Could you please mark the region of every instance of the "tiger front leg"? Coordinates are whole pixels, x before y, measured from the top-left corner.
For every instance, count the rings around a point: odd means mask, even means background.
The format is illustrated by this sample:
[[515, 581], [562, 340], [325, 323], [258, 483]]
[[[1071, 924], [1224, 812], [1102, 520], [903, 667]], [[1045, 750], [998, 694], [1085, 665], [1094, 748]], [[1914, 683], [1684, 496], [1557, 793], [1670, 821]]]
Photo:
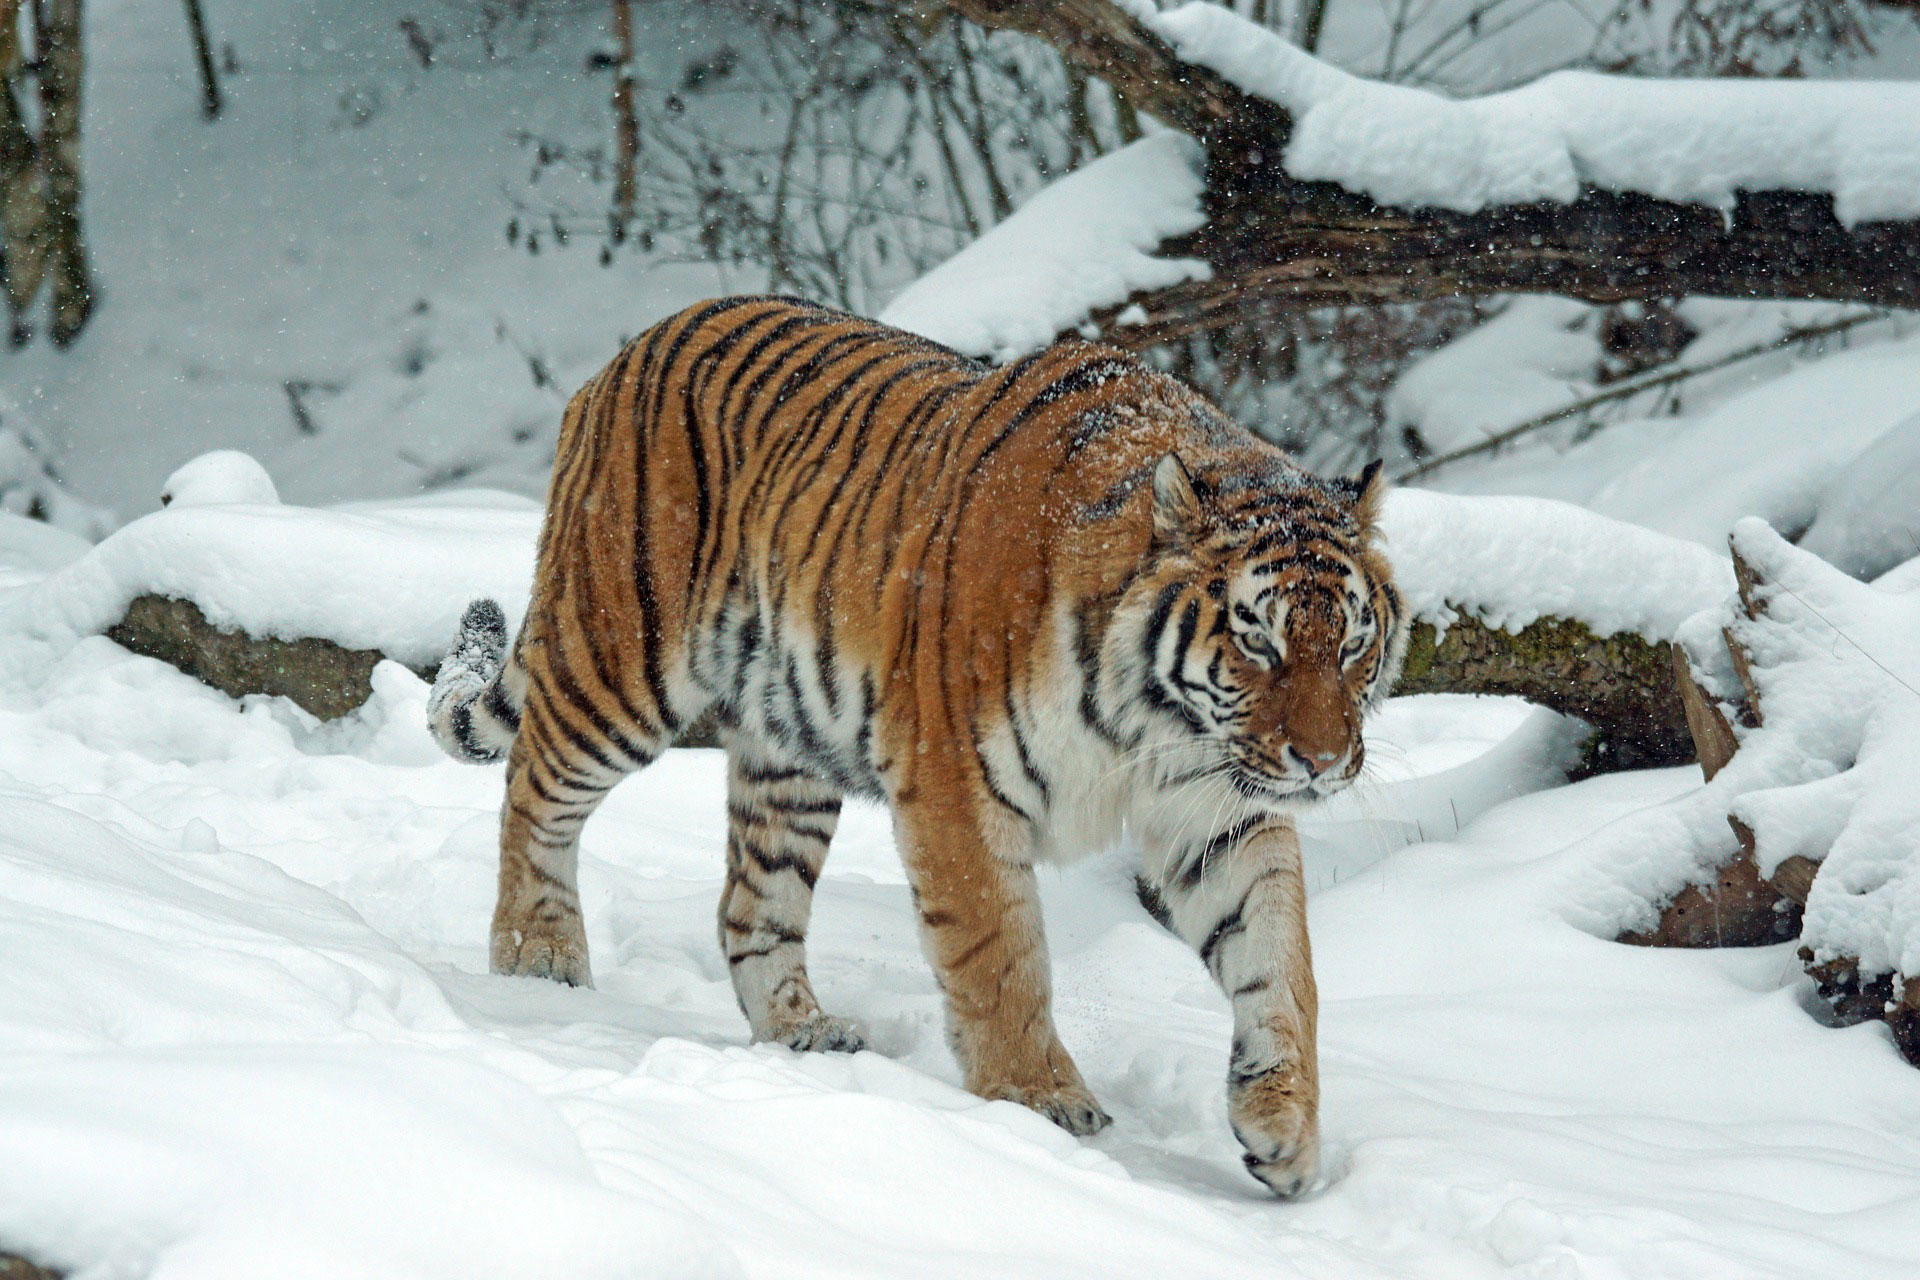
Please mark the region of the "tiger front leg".
[[1282, 1198], [1296, 1196], [1315, 1180], [1319, 1162], [1316, 1035], [1317, 995], [1312, 971], [1298, 837], [1290, 821], [1273, 818], [1255, 821], [1250, 827], [1171, 849], [1162, 867], [1148, 867], [1148, 878], [1159, 893], [1173, 928], [1193, 945], [1232, 1005], [1235, 1029], [1228, 1077], [1229, 1117], [1251, 1174]]
[[1056, 1033], [1051, 1014], [1050, 972], [1034, 873], [1030, 865], [1013, 862], [993, 852], [978, 822], [918, 807], [898, 815], [900, 841], [920, 919], [922, 943], [946, 997], [948, 1038], [962, 1069], [965, 1088], [984, 1099], [1017, 1101], [1077, 1135], [1093, 1134], [1110, 1123]]

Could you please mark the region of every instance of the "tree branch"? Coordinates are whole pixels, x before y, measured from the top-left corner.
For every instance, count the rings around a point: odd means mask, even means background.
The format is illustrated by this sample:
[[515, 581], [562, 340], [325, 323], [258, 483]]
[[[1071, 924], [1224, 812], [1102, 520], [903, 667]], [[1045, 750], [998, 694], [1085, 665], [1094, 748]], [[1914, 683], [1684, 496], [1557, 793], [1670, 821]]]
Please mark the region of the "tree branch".
[[1548, 292], [1595, 301], [1649, 300], [1681, 294], [1847, 301], [1920, 308], [1920, 222], [1839, 223], [1828, 194], [1778, 190], [1741, 192], [1730, 215], [1711, 207], [1592, 187], [1569, 204], [1542, 202], [1460, 213], [1439, 209], [1390, 207], [1330, 182], [1295, 180], [1280, 163], [1292, 120], [1282, 107], [1242, 92], [1209, 69], [1183, 62], [1165, 42], [1110, 0], [945, 0], [980, 25], [1023, 32], [1052, 44], [1068, 63], [1107, 80], [1120, 97], [1207, 143], [1206, 226], [1163, 246], [1166, 256], [1204, 258], [1214, 266], [1213, 278], [1144, 293], [1092, 317], [1109, 341], [1134, 349], [1154, 345], [1245, 319], [1255, 307], [1280, 302], [1303, 307], [1412, 301], [1507, 292]]
[[1281, 107], [1245, 93], [1216, 72], [1182, 61], [1167, 43], [1110, 0], [945, 0], [949, 7], [981, 27], [1022, 32], [1053, 46], [1069, 65], [1107, 82], [1121, 99], [1187, 133], [1208, 141], [1225, 129], [1240, 133], [1252, 123], [1273, 138], [1284, 140], [1291, 122]]

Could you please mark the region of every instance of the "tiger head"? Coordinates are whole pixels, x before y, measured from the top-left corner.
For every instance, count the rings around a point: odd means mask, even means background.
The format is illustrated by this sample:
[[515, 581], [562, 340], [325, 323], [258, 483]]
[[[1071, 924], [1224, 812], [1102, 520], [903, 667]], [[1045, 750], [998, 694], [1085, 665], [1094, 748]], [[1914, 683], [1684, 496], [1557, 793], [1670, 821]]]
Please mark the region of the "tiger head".
[[1161, 782], [1216, 776], [1253, 804], [1296, 805], [1329, 795], [1349, 785], [1364, 765], [1361, 718], [1390, 691], [1405, 651], [1400, 599], [1378, 547], [1375, 520], [1384, 488], [1376, 461], [1352, 479], [1323, 480], [1285, 462], [1250, 469], [1190, 472], [1178, 457], [1168, 453], [1153, 472], [1153, 534], [1144, 570], [1130, 587], [1120, 613], [1132, 617], [1130, 676], [1139, 682], [1143, 742], [1152, 743]]

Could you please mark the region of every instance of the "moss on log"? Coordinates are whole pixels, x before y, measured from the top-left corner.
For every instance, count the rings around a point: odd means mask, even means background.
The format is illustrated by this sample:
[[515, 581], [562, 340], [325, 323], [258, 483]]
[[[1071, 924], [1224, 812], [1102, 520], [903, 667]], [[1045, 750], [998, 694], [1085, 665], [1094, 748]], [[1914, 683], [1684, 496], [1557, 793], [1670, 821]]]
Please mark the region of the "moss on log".
[[1581, 622], [1545, 617], [1516, 632], [1502, 631], [1463, 615], [1441, 634], [1430, 622], [1416, 621], [1411, 630], [1407, 658], [1396, 693], [1466, 693], [1512, 695], [1585, 720], [1597, 731], [1587, 773], [1680, 764], [1694, 759], [1693, 741], [1672, 672], [1671, 646], [1629, 632], [1600, 637]]

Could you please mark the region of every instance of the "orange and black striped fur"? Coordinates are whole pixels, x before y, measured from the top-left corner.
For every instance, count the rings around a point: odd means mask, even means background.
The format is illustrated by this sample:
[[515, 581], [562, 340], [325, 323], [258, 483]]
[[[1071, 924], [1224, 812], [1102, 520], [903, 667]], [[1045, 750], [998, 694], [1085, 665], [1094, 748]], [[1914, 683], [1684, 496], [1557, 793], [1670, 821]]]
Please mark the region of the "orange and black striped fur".
[[818, 1007], [803, 962], [810, 903], [844, 795], [886, 799], [968, 1089], [1026, 1104], [1080, 1134], [1108, 1123], [1054, 1030], [1034, 864], [1108, 846], [1127, 830], [1145, 851], [1142, 878], [1232, 1000], [1231, 1117], [1253, 1173], [1282, 1195], [1298, 1191], [1317, 1168], [1315, 1002], [1293, 809], [1348, 784], [1362, 766], [1361, 716], [1390, 686], [1401, 652], [1400, 606], [1373, 533], [1377, 465], [1357, 480], [1318, 480], [1177, 382], [1115, 350], [1073, 340], [996, 369], [900, 331], [801, 301], [752, 297], [707, 303], [670, 318], [635, 340], [571, 401], [564, 420], [530, 608], [509, 653], [499, 609], [479, 601], [436, 686], [431, 711], [438, 739], [458, 757], [508, 760], [493, 969], [585, 984], [590, 973], [574, 872], [579, 828], [621, 777], [650, 763], [696, 716], [716, 716], [730, 755], [728, 844], [719, 933], [753, 1036], [805, 1049], [859, 1049], [859, 1031]]

